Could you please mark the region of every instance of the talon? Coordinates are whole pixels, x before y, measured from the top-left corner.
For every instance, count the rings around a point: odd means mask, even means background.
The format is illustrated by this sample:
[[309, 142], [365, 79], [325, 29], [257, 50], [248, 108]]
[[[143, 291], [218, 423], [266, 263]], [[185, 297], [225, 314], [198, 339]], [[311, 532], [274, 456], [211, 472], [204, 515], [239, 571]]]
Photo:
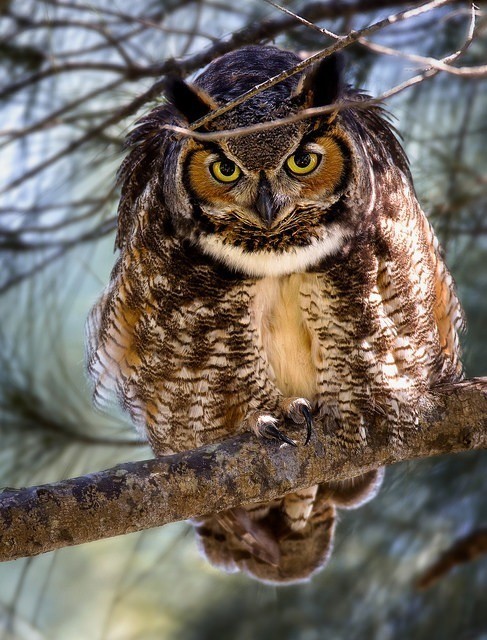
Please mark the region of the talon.
[[269, 416], [263, 417], [261, 416], [256, 425], [255, 431], [259, 436], [270, 439], [274, 439], [283, 442], [292, 446], [297, 446], [297, 443], [291, 439], [279, 430], [276, 426], [277, 419]]
[[286, 418], [292, 421], [296, 425], [302, 425], [306, 423], [307, 432], [306, 436], [305, 445], [309, 443], [312, 434], [313, 428], [312, 407], [307, 399], [299, 397], [291, 397], [287, 398], [284, 398], [281, 403], [281, 408]]
[[307, 430], [307, 434], [305, 442], [305, 446], [308, 444], [312, 434], [313, 422], [312, 415], [310, 410], [307, 406], [303, 405], [300, 408], [300, 409], [305, 419]]
[[265, 433], [261, 433], [266, 437], [276, 439], [283, 442], [296, 447], [298, 444], [283, 433], [273, 424], [267, 424], [265, 428]]

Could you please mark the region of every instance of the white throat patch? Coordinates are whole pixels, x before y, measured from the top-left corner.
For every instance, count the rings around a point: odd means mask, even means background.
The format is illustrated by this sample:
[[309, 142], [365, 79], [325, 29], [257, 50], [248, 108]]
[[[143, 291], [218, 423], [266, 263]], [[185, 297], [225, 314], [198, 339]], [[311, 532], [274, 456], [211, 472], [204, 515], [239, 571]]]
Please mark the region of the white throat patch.
[[346, 231], [333, 224], [327, 231], [326, 236], [313, 242], [305, 247], [291, 247], [286, 252], [262, 251], [249, 252], [237, 246], [222, 242], [221, 238], [215, 235], [203, 236], [198, 239], [199, 245], [204, 252], [221, 261], [229, 268], [256, 277], [288, 275], [292, 273], [303, 272], [307, 269], [317, 264], [326, 257], [337, 253], [343, 246], [347, 236]]

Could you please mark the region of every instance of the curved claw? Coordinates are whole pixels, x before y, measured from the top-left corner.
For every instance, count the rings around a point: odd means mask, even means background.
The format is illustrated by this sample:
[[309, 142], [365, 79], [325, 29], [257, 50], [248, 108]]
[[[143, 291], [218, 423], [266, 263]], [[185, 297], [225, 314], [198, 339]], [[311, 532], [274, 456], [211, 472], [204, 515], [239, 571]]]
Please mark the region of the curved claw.
[[305, 446], [306, 445], [308, 444], [312, 434], [313, 425], [313, 421], [312, 416], [310, 409], [306, 406], [302, 405], [300, 409], [305, 419], [307, 430], [307, 434], [305, 442]]
[[261, 434], [268, 438], [273, 438], [288, 444], [296, 447], [298, 444], [283, 433], [273, 424], [267, 424], [265, 427], [265, 431]]

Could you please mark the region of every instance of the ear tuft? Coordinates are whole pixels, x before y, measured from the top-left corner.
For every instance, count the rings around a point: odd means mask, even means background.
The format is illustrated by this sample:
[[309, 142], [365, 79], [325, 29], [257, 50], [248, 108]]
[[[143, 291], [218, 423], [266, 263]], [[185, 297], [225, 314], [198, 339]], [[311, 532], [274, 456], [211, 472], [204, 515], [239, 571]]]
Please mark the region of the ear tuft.
[[304, 98], [304, 102], [307, 107], [318, 107], [332, 104], [338, 100], [343, 87], [343, 57], [339, 54], [331, 54], [315, 65], [304, 79], [301, 93]]
[[189, 84], [179, 77], [175, 76], [171, 76], [166, 79], [165, 88], [165, 94], [168, 100], [186, 119], [190, 123], [194, 122], [200, 118], [208, 114], [212, 109], [216, 108], [216, 105], [209, 95]]

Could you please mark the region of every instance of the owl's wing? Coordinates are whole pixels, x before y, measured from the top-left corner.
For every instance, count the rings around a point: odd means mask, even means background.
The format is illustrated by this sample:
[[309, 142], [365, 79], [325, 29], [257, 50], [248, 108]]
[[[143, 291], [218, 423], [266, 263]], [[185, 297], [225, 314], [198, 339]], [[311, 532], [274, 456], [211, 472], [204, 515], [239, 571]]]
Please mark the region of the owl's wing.
[[101, 334], [103, 330], [104, 320], [104, 311], [109, 295], [108, 288], [92, 308], [87, 318], [85, 326], [85, 357], [88, 374], [93, 379], [93, 403], [99, 408], [105, 407], [112, 403], [114, 399], [113, 395], [116, 387], [114, 376], [110, 373], [110, 369], [103, 363], [101, 355], [98, 352], [101, 347]]
[[429, 240], [431, 259], [434, 265], [435, 300], [433, 310], [439, 338], [441, 351], [447, 359], [451, 361], [453, 371], [461, 378], [462, 372], [462, 366], [460, 360], [459, 332], [464, 328], [464, 315], [457, 296], [453, 279], [441, 257], [439, 243], [429, 222], [425, 219], [425, 233]]
[[400, 381], [404, 392], [402, 400], [397, 393], [395, 397], [403, 403], [403, 407], [414, 404], [424, 393], [437, 384], [459, 379], [463, 374], [460, 359], [459, 332], [463, 326], [463, 314], [456, 294], [453, 280], [442, 258], [438, 242], [433, 230], [412, 191], [408, 189], [402, 194], [399, 202], [398, 192], [387, 204], [388, 208], [379, 221], [378, 232], [379, 236], [376, 247], [377, 271], [377, 283], [371, 294], [374, 298], [374, 310], [383, 344], [389, 355], [391, 367], [386, 362], [383, 366], [384, 378], [393, 393]]
[[99, 408], [107, 408], [116, 401], [122, 401], [124, 408], [130, 411], [133, 422], [142, 431], [145, 423], [145, 412], [142, 408], [141, 400], [131, 392], [131, 380], [136, 379], [141, 363], [141, 358], [135, 334], [135, 328], [144, 312], [145, 306], [148, 302], [134, 285], [134, 276], [130, 270], [143, 268], [135, 253], [135, 260], [128, 256], [120, 259], [112, 273], [111, 282], [92, 309], [87, 319], [85, 330], [86, 334], [86, 367], [93, 384], [93, 402]]

